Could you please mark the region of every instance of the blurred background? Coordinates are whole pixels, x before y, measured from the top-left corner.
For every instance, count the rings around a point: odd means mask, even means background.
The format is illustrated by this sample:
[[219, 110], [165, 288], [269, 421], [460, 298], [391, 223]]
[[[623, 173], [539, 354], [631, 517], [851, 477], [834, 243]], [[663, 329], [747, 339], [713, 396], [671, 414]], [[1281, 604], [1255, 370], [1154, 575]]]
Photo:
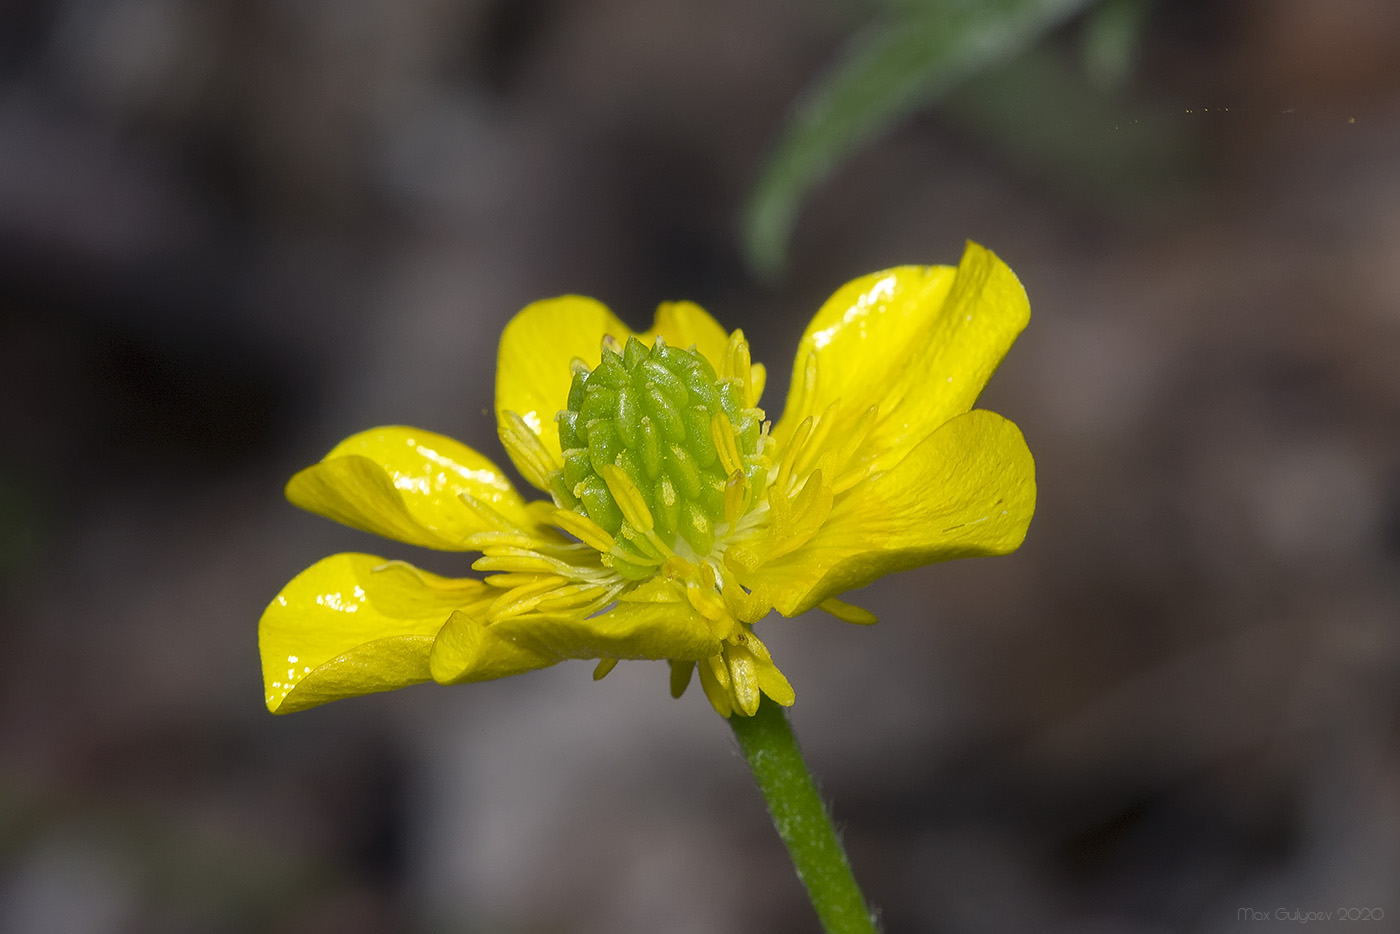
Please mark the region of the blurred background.
[[730, 737], [697, 689], [672, 702], [661, 663], [627, 663], [596, 685], [585, 662], [461, 689], [420, 687], [275, 719], [263, 708], [255, 630], [263, 606], [298, 571], [336, 550], [366, 550], [460, 573], [463, 559], [400, 547], [299, 512], [281, 498], [284, 480], [357, 429], [398, 422], [457, 436], [503, 463], [490, 416], [496, 337], [528, 301], [570, 291], [599, 297], [639, 328], [660, 300], [693, 299], [747, 334], [772, 375], [766, 408], [777, 413], [804, 322], [849, 277], [901, 263], [955, 263], [968, 237], [995, 249], [1027, 285], [1034, 319], [981, 401], [1021, 425], [1039, 461], [1039, 512], [1019, 553], [899, 574], [851, 598], [882, 617], [872, 630], [817, 615], [758, 627], [799, 694], [792, 718], [888, 931], [1205, 932], [1294, 928], [1239, 912], [1374, 910], [1400, 917], [1400, 7], [1386, 0], [1056, 3], [992, 54], [939, 70], [936, 41], [905, 83], [845, 96], [864, 54], [909, 22], [918, 3], [558, 0], [12, 0], [0, 5], [0, 931], [13, 932], [810, 932], [817, 926]]

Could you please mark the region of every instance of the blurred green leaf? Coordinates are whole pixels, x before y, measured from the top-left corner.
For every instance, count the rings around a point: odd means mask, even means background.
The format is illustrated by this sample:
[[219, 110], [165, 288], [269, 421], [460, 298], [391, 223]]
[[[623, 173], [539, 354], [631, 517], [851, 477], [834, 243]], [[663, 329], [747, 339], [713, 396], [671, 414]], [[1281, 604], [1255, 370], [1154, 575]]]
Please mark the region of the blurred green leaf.
[[1144, 31], [1152, 5], [1151, 0], [1104, 0], [1087, 19], [1082, 36], [1082, 49], [1085, 71], [1096, 87], [1103, 91], [1115, 90], [1122, 86], [1135, 67]]
[[948, 94], [939, 107], [947, 119], [1032, 181], [1099, 209], [1114, 212], [1140, 212], [1173, 203], [1190, 184], [1201, 160], [1192, 122], [1125, 116], [1124, 103], [1099, 91], [1078, 64], [1073, 49], [1047, 44], [1031, 49], [1004, 65], [979, 74]]
[[856, 35], [828, 74], [811, 87], [798, 100], [778, 146], [746, 205], [744, 244], [749, 264], [762, 275], [775, 275], [785, 263], [788, 240], [800, 205], [809, 191], [855, 151], [911, 113], [933, 101], [971, 75], [1014, 56], [1042, 35], [1095, 1], [1082, 0], [907, 0], [890, 19], [879, 21]]

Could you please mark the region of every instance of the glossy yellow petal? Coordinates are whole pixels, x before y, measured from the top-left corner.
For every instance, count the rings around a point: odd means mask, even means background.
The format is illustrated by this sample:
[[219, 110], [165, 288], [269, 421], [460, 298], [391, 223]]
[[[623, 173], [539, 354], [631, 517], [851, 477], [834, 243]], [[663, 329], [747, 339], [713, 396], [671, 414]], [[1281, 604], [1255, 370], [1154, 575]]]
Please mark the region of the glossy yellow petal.
[[407, 543], [442, 550], [472, 550], [462, 540], [475, 533], [506, 530], [513, 526], [534, 531], [538, 526], [504, 474], [489, 459], [453, 439], [420, 429], [397, 426], [372, 429], [355, 435], [340, 443], [319, 463], [296, 474], [286, 486], [287, 499], [302, 508], [353, 527]]
[[429, 657], [437, 633], [456, 608], [479, 602], [491, 588], [478, 581], [443, 578], [405, 564], [366, 554], [346, 553], [325, 558], [293, 579], [265, 610], [258, 628], [267, 706], [273, 713], [286, 713], [345, 697], [390, 690], [430, 679]]
[[[820, 416], [839, 399], [841, 417], [853, 421], [872, 405], [878, 407], [874, 425], [861, 450], [874, 453], [878, 469], [888, 469], [944, 422], [969, 410], [1013, 342], [1029, 320], [1029, 304], [1022, 286], [1010, 269], [988, 250], [970, 242], [957, 269], [946, 267], [901, 267], [863, 277], [840, 288], [811, 321], [798, 348], [786, 409], [773, 434], [780, 444], [788, 440], [807, 416]], [[839, 428], [827, 434], [827, 445], [839, 444], [844, 432]]]
[[442, 684], [450, 684], [490, 680], [551, 666], [561, 660], [560, 656], [540, 652], [511, 640], [508, 631], [485, 623], [484, 605], [474, 611], [463, 610], [453, 613], [437, 636], [430, 658], [430, 669], [433, 679]]
[[[592, 369], [601, 359], [601, 341], [606, 333], [623, 345], [633, 332], [597, 300], [578, 296], [566, 296], [533, 303], [515, 315], [503, 332], [498, 351], [496, 402], [497, 419], [503, 421], [508, 410], [517, 413], [555, 458], [562, 456], [555, 415], [565, 408], [572, 379], [571, 361], [577, 357]], [[523, 475], [529, 476], [528, 466], [517, 465]]]
[[540, 654], [558, 659], [573, 658], [662, 659], [697, 660], [718, 653], [721, 641], [713, 634], [710, 624], [690, 605], [683, 588], [664, 580], [654, 580], [621, 597], [613, 608], [594, 616], [584, 617], [574, 614], [526, 614], [501, 620], [491, 625], [496, 635]]
[[653, 344], [657, 335], [663, 336], [668, 344], [685, 349], [694, 346], [718, 371], [729, 341], [729, 334], [702, 307], [690, 302], [675, 302], [659, 305], [652, 328], [640, 336], [646, 344]]
[[1003, 554], [1015, 549], [1023, 540], [1035, 506], [1034, 461], [1017, 426], [986, 410], [975, 410], [952, 419], [917, 446], [890, 471], [870, 477], [839, 498], [821, 529], [798, 550], [744, 574], [742, 582], [785, 615], [797, 615], [840, 593], [863, 586], [888, 573], [958, 557]]

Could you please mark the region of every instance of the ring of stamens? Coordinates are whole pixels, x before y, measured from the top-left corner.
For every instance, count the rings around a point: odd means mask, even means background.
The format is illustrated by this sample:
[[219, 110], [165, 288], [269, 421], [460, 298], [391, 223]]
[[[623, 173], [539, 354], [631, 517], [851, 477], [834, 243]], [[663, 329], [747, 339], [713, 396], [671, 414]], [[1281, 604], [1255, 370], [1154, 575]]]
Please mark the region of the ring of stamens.
[[[800, 423], [775, 458], [763, 410], [757, 407], [761, 368], [752, 365], [742, 331], [733, 333], [717, 368], [694, 348], [675, 349], [659, 337], [650, 348], [634, 336], [623, 346], [605, 336], [598, 366], [591, 369], [576, 358], [566, 408], [556, 415], [563, 460], [549, 452], [534, 429], [514, 412], [502, 412], [501, 438], [533, 485], [549, 490], [555, 503], [533, 503], [534, 518], [549, 530], [517, 528], [482, 502], [468, 502], [496, 531], [471, 537], [484, 556], [472, 566], [492, 573], [484, 581], [502, 591], [486, 610], [487, 623], [523, 614], [596, 615], [650, 579], [672, 582], [720, 641], [720, 652], [702, 661], [672, 660], [672, 692], [678, 697], [695, 670], [711, 703], [726, 717], [733, 709], [753, 714], [761, 692], [791, 704], [792, 690], [751, 628], [773, 605], [739, 583], [748, 573], [804, 545], [824, 523], [838, 495], [872, 474], [874, 461], [857, 453], [879, 417], [875, 407], [843, 413], [838, 401]], [[818, 605], [849, 623], [874, 623], [874, 615], [833, 598]], [[814, 394], [817, 372], [810, 359], [803, 390]], [[617, 659], [601, 658], [594, 678], [608, 674]]]

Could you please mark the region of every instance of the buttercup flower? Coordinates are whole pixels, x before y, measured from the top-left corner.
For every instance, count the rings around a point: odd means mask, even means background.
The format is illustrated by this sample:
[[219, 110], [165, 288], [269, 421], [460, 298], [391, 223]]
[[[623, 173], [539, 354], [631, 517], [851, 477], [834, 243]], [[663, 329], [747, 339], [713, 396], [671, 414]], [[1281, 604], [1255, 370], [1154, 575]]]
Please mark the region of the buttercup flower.
[[770, 424], [759, 404], [766, 378], [740, 331], [728, 333], [693, 303], [662, 304], [650, 330], [638, 336], [595, 300], [572, 296], [533, 303], [508, 323], [499, 347], [496, 400], [499, 436], [519, 475], [548, 498], [527, 502], [491, 460], [452, 439], [406, 426], [377, 428], [349, 437], [286, 486], [294, 505], [409, 545], [477, 553], [478, 578], [448, 579], [396, 560], [354, 552], [327, 557], [290, 581], [261, 617], [260, 638], [267, 706], [276, 714], [429, 680], [448, 685], [513, 675], [573, 658], [597, 659], [596, 679], [622, 659], [668, 659], [673, 695], [680, 696], [697, 668], [704, 693], [721, 716], [755, 713], [762, 695], [791, 706], [795, 693], [752, 628], [773, 610], [792, 617], [815, 607], [851, 623], [873, 623], [875, 617], [837, 597], [885, 574], [945, 559], [1010, 552], [1023, 541], [1035, 501], [1034, 462], [1016, 425], [972, 404], [1029, 318], [1029, 303], [1014, 273], [990, 252], [970, 243], [958, 267], [900, 267], [845, 284], [817, 313], [800, 341], [783, 416]]

